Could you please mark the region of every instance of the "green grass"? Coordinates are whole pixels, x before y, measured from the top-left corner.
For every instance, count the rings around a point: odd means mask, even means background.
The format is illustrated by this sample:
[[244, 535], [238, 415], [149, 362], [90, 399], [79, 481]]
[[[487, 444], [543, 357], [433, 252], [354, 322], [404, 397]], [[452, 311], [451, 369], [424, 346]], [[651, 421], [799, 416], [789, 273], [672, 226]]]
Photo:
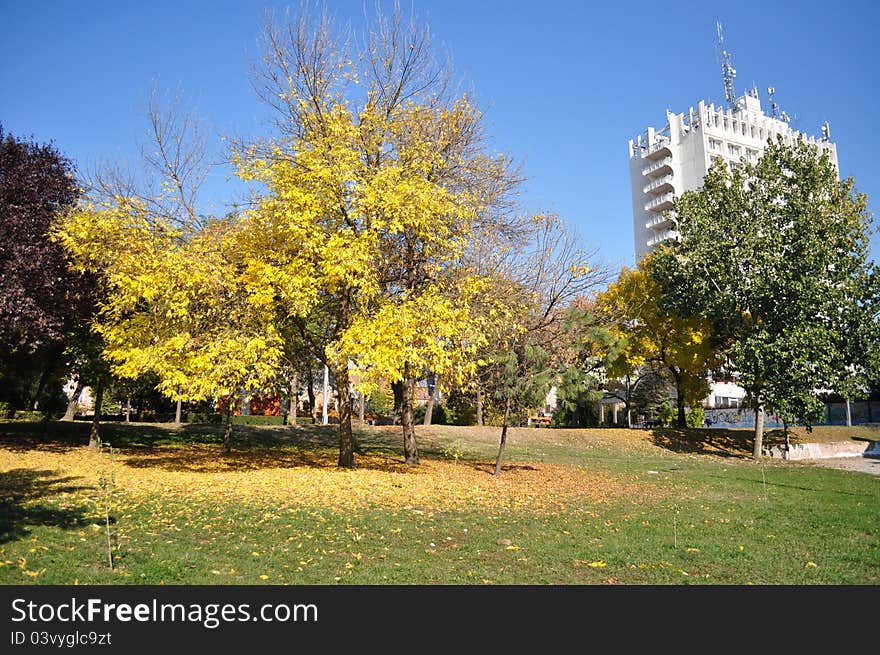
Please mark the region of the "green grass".
[[[521, 502], [449, 508], [401, 496], [399, 506], [367, 505], [351, 509], [297, 502], [296, 489], [278, 488], [274, 497], [230, 497], [117, 487], [113, 495], [114, 570], [110, 571], [97, 481], [65, 470], [63, 458], [82, 448], [88, 425], [0, 423], [0, 452], [7, 450], [0, 485], [0, 584], [306, 584], [666, 584], [875, 585], [880, 583], [880, 478], [792, 462], [755, 462], [742, 455], [748, 450], [747, 435], [730, 432], [522, 429], [512, 431], [506, 461], [513, 467], [542, 462], [589, 469], [635, 491], [599, 500], [589, 496], [567, 498], [564, 511], [544, 511]], [[270, 468], [302, 466], [310, 455], [330, 486], [336, 470], [323, 463], [334, 456], [334, 426], [298, 428], [238, 426], [234, 457], [249, 462], [247, 475], [260, 476]], [[105, 425], [104, 437], [125, 453], [116, 466], [135, 466], [147, 453], [169, 455], [142, 465], [163, 466], [186, 484], [203, 485], [208, 473], [191, 470], [173, 457], [189, 457], [191, 444], [217, 444], [219, 432], [212, 426], [169, 426]], [[418, 438], [424, 460], [446, 460], [454, 445], [463, 459], [431, 472], [488, 469], [497, 448], [497, 429], [441, 427], [421, 428]], [[359, 457], [400, 454], [399, 428], [364, 427], [358, 430]], [[45, 455], [52, 468], [16, 467], [16, 454]]]

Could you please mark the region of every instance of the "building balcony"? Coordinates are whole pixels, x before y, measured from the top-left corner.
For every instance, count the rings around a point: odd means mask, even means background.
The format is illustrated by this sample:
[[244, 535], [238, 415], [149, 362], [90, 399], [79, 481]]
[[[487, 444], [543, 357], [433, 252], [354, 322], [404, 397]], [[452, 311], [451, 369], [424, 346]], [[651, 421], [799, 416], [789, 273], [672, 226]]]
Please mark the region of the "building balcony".
[[649, 247], [653, 247], [659, 244], [668, 240], [672, 240], [677, 239], [680, 235], [677, 231], [673, 230], [668, 230], [648, 240], [647, 244]]
[[670, 142], [668, 138], [661, 138], [645, 148], [642, 153], [642, 158], [655, 160], [667, 156], [671, 156]]
[[672, 185], [673, 175], [669, 174], [654, 180], [642, 188], [644, 193], [657, 194], [674, 190], [673, 183]]
[[652, 163], [641, 171], [643, 175], [649, 178], [672, 173], [672, 156], [667, 156], [660, 160]]
[[675, 197], [674, 193], [668, 193], [657, 197], [645, 204], [644, 209], [647, 211], [661, 212], [673, 207]]
[[674, 215], [670, 212], [665, 213], [652, 218], [645, 223], [645, 227], [648, 229], [655, 229], [672, 227], [678, 223]]

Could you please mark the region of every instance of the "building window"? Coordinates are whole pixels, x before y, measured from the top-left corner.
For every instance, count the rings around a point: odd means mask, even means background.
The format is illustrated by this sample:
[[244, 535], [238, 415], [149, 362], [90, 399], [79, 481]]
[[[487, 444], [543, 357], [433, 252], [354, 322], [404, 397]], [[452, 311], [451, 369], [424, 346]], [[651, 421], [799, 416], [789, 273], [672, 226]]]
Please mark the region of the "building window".
[[728, 154], [733, 157], [739, 157], [741, 151], [739, 146], [732, 144], [728, 144]]

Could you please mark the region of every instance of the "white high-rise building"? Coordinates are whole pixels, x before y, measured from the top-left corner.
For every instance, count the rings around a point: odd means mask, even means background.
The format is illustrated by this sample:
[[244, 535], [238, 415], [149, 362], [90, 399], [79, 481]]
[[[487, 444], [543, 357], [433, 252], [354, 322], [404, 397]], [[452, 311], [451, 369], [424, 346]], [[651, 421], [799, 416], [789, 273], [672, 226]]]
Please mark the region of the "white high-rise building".
[[792, 129], [784, 112], [778, 113], [770, 88], [772, 112], [768, 116], [762, 111], [757, 89], [753, 88], [734, 102], [732, 108], [719, 107], [700, 101], [696, 109], [692, 108], [686, 113], [674, 114], [667, 110], [667, 123], [661, 130], [650, 127], [635, 139], [629, 141], [629, 155], [631, 178], [635, 251], [637, 260], [662, 242], [677, 236], [675, 215], [672, 209], [674, 199], [682, 193], [700, 188], [712, 162], [720, 157], [733, 167], [741, 165], [743, 161], [756, 162], [769, 139], [780, 135], [787, 144], [802, 140], [817, 145], [821, 153], [826, 152], [837, 168], [836, 145], [830, 141], [828, 123], [823, 124], [821, 137], [809, 136]]
[[[822, 125], [820, 137], [810, 136], [791, 128], [789, 116], [776, 105], [773, 86], [768, 89], [771, 110], [769, 116], [763, 112], [756, 87], [736, 98], [733, 82], [736, 73], [731, 64], [730, 55], [724, 48], [720, 23], [717, 27], [726, 105], [719, 107], [701, 100], [695, 110], [692, 106], [687, 113], [674, 114], [667, 109], [665, 126], [660, 129], [650, 127], [629, 142], [629, 153], [636, 261], [665, 241], [677, 238], [677, 219], [673, 210], [674, 200], [684, 192], [699, 189], [714, 159], [722, 159], [730, 167], [742, 166], [744, 162], [757, 162], [769, 139], [775, 140], [779, 135], [789, 146], [799, 140], [818, 146], [819, 154], [827, 153], [834, 166], [839, 170], [836, 145], [830, 141], [830, 131], [827, 121]], [[746, 391], [731, 381], [710, 380], [710, 394], [703, 403], [706, 408], [740, 407]]]

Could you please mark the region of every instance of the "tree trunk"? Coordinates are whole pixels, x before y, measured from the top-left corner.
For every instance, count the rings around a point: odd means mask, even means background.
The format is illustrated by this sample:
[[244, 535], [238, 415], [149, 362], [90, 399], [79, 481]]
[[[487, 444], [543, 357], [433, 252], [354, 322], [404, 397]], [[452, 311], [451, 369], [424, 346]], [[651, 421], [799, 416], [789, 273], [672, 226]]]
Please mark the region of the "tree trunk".
[[851, 399], [847, 398], [845, 399], [846, 413], [846, 426], [851, 428], [852, 424], [850, 400]]
[[340, 438], [338, 466], [344, 468], [354, 468], [354, 443], [352, 431], [350, 392], [349, 387], [349, 377], [347, 364], [344, 364], [334, 371], [337, 388], [337, 394], [339, 405], [338, 411], [339, 415], [339, 434]]
[[755, 426], [753, 450], [753, 459], [761, 459], [763, 455], [763, 440], [764, 418], [764, 411], [763, 404], [761, 403], [757, 405], [755, 412]]
[[495, 477], [500, 475], [502, 468], [504, 451], [506, 442], [511, 402], [509, 394], [505, 402], [505, 409], [498, 455], [496, 460], [496, 464], [494, 473]]
[[632, 428], [631, 407], [631, 402], [632, 388], [630, 376], [626, 374], [625, 379], [625, 397], [624, 401], [627, 423], [627, 427], [631, 429]]
[[296, 427], [297, 423], [298, 403], [298, 390], [299, 386], [298, 379], [298, 371], [293, 376], [290, 383], [290, 395], [289, 418], [291, 427]]
[[394, 401], [393, 414], [393, 422], [396, 426], [401, 421], [402, 413], [403, 399], [405, 394], [404, 389], [404, 383], [402, 380], [391, 384]]
[[481, 388], [478, 384], [476, 391], [476, 423], [479, 427], [484, 425], [483, 414], [483, 408]]
[[434, 383], [427, 401], [425, 415], [423, 424], [426, 426], [430, 426], [432, 421], [432, 415], [435, 402], [438, 394], [439, 382], [439, 376], [434, 375]]
[[131, 407], [131, 397], [127, 396], [126, 400], [125, 415], [125, 423], [130, 423]]
[[358, 418], [361, 423], [365, 422], [364, 421], [365, 409], [365, 397], [363, 393], [359, 391], [358, 396], [359, 405], [358, 403]]
[[36, 390], [30, 405], [33, 412], [39, 410], [39, 400], [42, 395], [55, 362], [55, 357], [49, 357], [48, 362], [42, 373]]
[[176, 402], [175, 421], [176, 426], [182, 424], [182, 401], [179, 397]]
[[785, 456], [788, 460], [790, 449], [790, 438], [789, 431], [788, 422], [784, 420], [783, 423], [784, 440], [785, 448]]
[[[329, 378], [329, 367], [325, 365], [324, 370], [322, 397], [322, 424], [325, 425], [329, 424], [329, 417], [328, 413], [329, 407], [330, 387]], [[337, 385], [339, 384], [337, 380]]]
[[233, 427], [232, 419], [233, 413], [233, 406], [234, 398], [230, 398], [226, 411], [224, 426], [223, 441], [223, 451], [227, 454], [231, 452], [231, 442]]
[[316, 413], [313, 372], [310, 368], [308, 371], [307, 386], [307, 393], [309, 400], [309, 405], [311, 420], [312, 424], [316, 423]]
[[675, 381], [677, 398], [676, 397], [677, 413], [677, 428], [686, 428], [687, 426], [685, 408], [685, 399], [683, 391], [683, 382], [681, 373], [673, 370], [673, 376]]
[[77, 412], [79, 403], [78, 402], [79, 397], [83, 390], [85, 385], [81, 379], [76, 382], [76, 386], [70, 399], [65, 413], [61, 420], [64, 421], [73, 421]]
[[104, 385], [103, 381], [99, 381], [96, 388], [93, 419], [90, 432], [89, 445], [90, 448], [97, 448], [99, 443], [99, 431], [100, 415], [104, 390]]
[[403, 432], [405, 463], [409, 465], [419, 465], [420, 461], [416, 442], [413, 417], [413, 399], [415, 388], [415, 379], [411, 372], [410, 364], [406, 363], [404, 365], [403, 378], [401, 386], [402, 391], [400, 413], [401, 421], [403, 428]]

